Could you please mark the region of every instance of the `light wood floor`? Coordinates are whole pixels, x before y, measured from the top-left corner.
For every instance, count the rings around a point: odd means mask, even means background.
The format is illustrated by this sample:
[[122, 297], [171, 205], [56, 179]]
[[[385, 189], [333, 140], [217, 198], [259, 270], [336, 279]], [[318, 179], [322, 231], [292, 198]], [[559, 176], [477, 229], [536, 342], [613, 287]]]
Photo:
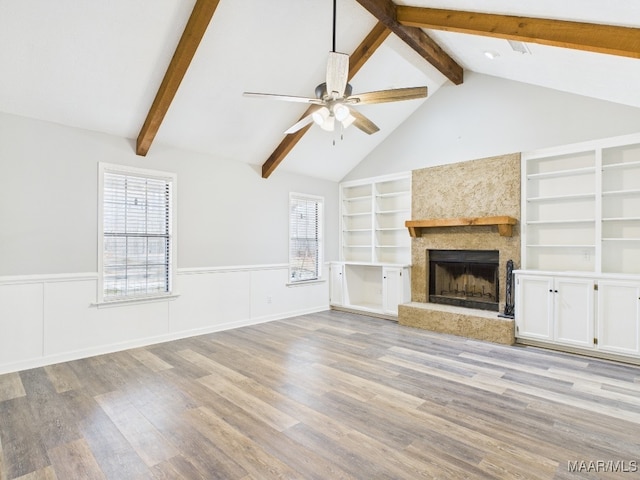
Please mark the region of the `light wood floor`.
[[526, 347], [506, 347], [400, 326], [390, 321], [338, 312], [326, 312], [0, 376], [0, 479], [47, 479], [264, 479], [273, 478], [318, 479], [518, 478], [525, 479], [576, 478], [639, 478], [640, 462], [640, 367]]

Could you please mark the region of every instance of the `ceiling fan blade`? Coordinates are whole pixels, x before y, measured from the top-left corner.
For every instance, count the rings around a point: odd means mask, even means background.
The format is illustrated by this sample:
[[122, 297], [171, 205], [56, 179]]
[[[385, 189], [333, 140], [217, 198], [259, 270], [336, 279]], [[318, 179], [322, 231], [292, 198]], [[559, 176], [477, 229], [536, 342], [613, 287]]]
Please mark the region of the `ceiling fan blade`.
[[365, 133], [369, 135], [376, 133], [380, 129], [374, 123], [362, 114], [351, 107], [350, 111], [351, 115], [355, 118], [353, 125]]
[[427, 95], [427, 86], [422, 87], [412, 87], [386, 90], [376, 91], [352, 95], [347, 99], [347, 103], [358, 105], [373, 104], [408, 100], [421, 98], [425, 98]]
[[244, 92], [242, 96], [248, 97], [269, 99], [285, 101], [291, 102], [321, 105], [324, 103], [321, 99], [304, 97], [284, 95], [264, 93]]
[[348, 81], [349, 57], [347, 54], [335, 52], [330, 52], [328, 58], [326, 78], [326, 84], [327, 94], [330, 96], [335, 95], [335, 98], [342, 98]]
[[291, 134], [296, 132], [313, 122], [313, 114], [322, 107], [318, 105], [311, 105], [308, 109], [305, 115], [296, 123], [284, 132], [286, 134]]
[[291, 134], [296, 132], [313, 122], [313, 119], [312, 114], [308, 114], [310, 115], [305, 116], [300, 120], [284, 132], [286, 134]]

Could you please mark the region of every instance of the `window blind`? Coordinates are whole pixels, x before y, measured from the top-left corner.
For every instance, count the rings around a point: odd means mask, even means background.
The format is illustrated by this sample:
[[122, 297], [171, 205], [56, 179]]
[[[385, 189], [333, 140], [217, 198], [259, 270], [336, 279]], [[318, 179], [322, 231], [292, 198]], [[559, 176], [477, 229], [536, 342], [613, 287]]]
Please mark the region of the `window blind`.
[[171, 197], [172, 185], [170, 180], [118, 173], [104, 172], [103, 209], [103, 292], [105, 300], [127, 297], [147, 296], [167, 293], [171, 292]]
[[320, 278], [320, 246], [321, 238], [320, 234], [322, 203], [321, 199], [299, 195], [291, 195], [289, 220], [290, 234], [289, 250], [290, 282], [313, 280]]

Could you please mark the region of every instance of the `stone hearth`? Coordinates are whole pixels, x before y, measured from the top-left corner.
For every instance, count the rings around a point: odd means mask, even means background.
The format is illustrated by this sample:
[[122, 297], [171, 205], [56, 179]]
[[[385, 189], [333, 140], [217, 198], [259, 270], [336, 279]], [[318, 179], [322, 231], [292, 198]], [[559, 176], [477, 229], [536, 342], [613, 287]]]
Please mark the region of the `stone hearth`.
[[411, 303], [400, 306], [398, 319], [400, 324], [500, 343], [513, 344], [515, 339], [513, 320], [499, 317], [498, 313], [429, 303], [428, 296], [428, 250], [499, 250], [499, 311], [503, 312], [506, 296], [506, 262], [511, 259], [516, 266], [520, 265], [520, 154], [501, 156], [416, 170], [412, 174], [412, 220], [464, 217], [493, 217], [508, 216], [517, 220], [510, 236], [501, 236], [496, 225], [446, 226], [423, 229], [422, 235], [412, 239]]
[[495, 313], [485, 311], [453, 306], [430, 303], [423, 303], [413, 302], [399, 306], [399, 317], [403, 325], [415, 327], [437, 332], [462, 336], [474, 339], [509, 345], [514, 344], [515, 332], [514, 321], [511, 319], [498, 317]]

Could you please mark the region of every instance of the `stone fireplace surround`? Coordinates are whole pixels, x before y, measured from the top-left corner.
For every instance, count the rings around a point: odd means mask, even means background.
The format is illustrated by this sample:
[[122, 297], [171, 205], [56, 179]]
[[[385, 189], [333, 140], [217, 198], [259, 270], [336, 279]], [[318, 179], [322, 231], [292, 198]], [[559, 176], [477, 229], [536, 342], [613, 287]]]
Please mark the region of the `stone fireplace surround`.
[[437, 249], [448, 250], [498, 250], [500, 282], [499, 297], [499, 311], [504, 311], [506, 292], [506, 262], [511, 258], [516, 266], [520, 265], [520, 153], [500, 156], [416, 170], [412, 174], [412, 220], [469, 217], [511, 216], [519, 221], [512, 229], [512, 236], [501, 236], [496, 226], [479, 225], [430, 228], [421, 235], [412, 239], [411, 303], [400, 305], [398, 320], [400, 324], [505, 344], [513, 344], [515, 339], [514, 320], [497, 317], [498, 313], [466, 308], [428, 303], [428, 251]]

